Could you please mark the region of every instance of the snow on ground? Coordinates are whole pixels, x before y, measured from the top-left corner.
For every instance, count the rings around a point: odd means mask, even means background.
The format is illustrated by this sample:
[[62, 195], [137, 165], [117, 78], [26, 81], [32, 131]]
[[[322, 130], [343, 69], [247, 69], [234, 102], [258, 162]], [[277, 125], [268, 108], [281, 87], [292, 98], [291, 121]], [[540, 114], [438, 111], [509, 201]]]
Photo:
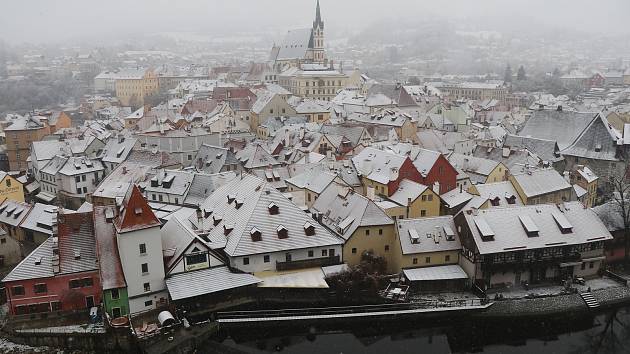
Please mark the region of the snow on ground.
[[74, 325], [51, 327], [38, 328], [26, 329], [16, 329], [16, 332], [23, 333], [105, 333], [105, 329], [102, 323], [95, 324], [88, 324]]
[[0, 352], [5, 353], [26, 353], [24, 352], [31, 353], [33, 352], [38, 353], [47, 353], [51, 352], [51, 349], [47, 347], [31, 347], [31, 346], [14, 343], [4, 338], [0, 338]]
[[[488, 297], [491, 298], [496, 294], [502, 294], [504, 298], [516, 299], [523, 298], [528, 295], [533, 294], [537, 296], [547, 296], [558, 295], [564, 291], [564, 286], [560, 285], [548, 285], [544, 286], [532, 286], [528, 289], [524, 289], [522, 286], [507, 288], [487, 290]], [[615, 287], [619, 287], [620, 284], [609, 278], [603, 277], [587, 280], [586, 281], [585, 285], [573, 284], [571, 286], [582, 292], [587, 291], [590, 286], [591, 291]]]

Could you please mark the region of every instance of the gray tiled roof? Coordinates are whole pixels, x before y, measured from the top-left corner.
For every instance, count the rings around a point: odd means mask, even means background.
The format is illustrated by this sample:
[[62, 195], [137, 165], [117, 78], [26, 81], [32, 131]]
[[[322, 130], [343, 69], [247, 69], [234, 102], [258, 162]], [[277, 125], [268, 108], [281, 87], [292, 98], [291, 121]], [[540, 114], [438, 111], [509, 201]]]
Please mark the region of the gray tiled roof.
[[175, 274], [165, 279], [167, 288], [169, 292], [171, 299], [175, 301], [236, 288], [246, 286], [254, 285], [262, 281], [249, 273], [237, 273], [231, 272], [227, 266], [216, 267]]
[[[411, 254], [436, 252], [457, 250], [461, 249], [461, 244], [457, 229], [453, 220], [453, 216], [449, 215], [445, 216], [413, 219], [397, 220], [397, 229], [399, 241], [401, 245], [402, 253], [406, 255]], [[411, 233], [419, 236], [416, 243], [412, 242]], [[447, 239], [446, 230], [454, 234], [453, 239]]]
[[558, 145], [555, 140], [551, 140], [508, 134], [505, 138], [503, 146], [516, 149], [526, 149], [535, 154], [544, 161], [554, 162], [563, 160]]
[[185, 205], [195, 206], [199, 205], [211, 194], [219, 187], [227, 183], [236, 177], [236, 173], [232, 172], [222, 172], [224, 173], [210, 174], [195, 173], [191, 184], [185, 199], [184, 202]]
[[[342, 240], [317, 223], [312, 218], [265, 181], [255, 176], [248, 174], [243, 174], [217, 190], [205, 200], [200, 208], [213, 212], [203, 219], [203, 230], [209, 231], [208, 236], [213, 248], [224, 248], [226, 254], [233, 257], [247, 255], [343, 244]], [[262, 241], [253, 241], [250, 232], [254, 227], [261, 232]], [[280, 239], [277, 234], [277, 229], [280, 225], [288, 230], [288, 238]], [[306, 235], [304, 227], [307, 222], [315, 228], [315, 233], [311, 235]], [[270, 214], [268, 206], [273, 202], [279, 209], [279, 213], [275, 215]], [[193, 215], [188, 220], [199, 229], [197, 217]], [[224, 226], [233, 228], [226, 237], [224, 234]], [[228, 196], [235, 199], [228, 204]], [[216, 217], [221, 221], [214, 225]], [[237, 208], [237, 202], [242, 204]]]
[[397, 169], [398, 172], [406, 159], [406, 157], [382, 150], [377, 149], [370, 147], [364, 149], [357, 155], [352, 158], [352, 161], [357, 170], [364, 176], [369, 179], [385, 185], [391, 180], [392, 174], [392, 169]]
[[564, 111], [546, 110], [534, 111], [532, 115], [519, 133], [522, 136], [529, 136], [541, 139], [553, 140], [557, 141], [558, 145], [561, 150], [569, 146], [594, 118], [596, 114], [592, 113], [584, 113]]
[[513, 174], [514, 178], [524, 193], [528, 197], [532, 197], [558, 191], [571, 189], [571, 185], [554, 169], [539, 169], [524, 173]]
[[193, 161], [193, 162], [198, 169], [205, 173], [219, 173], [225, 165], [230, 165], [239, 164], [235, 154], [228, 149], [222, 147], [205, 144], [202, 144]]
[[575, 140], [571, 145], [562, 151], [563, 155], [576, 156], [584, 158], [611, 161], [618, 161], [617, 154], [617, 139], [607, 121], [603, 116], [598, 114], [585, 129]]
[[361, 226], [370, 226], [389, 225], [393, 224], [393, 220], [371, 200], [353, 191], [348, 188], [331, 185], [317, 199], [313, 205], [313, 209], [323, 214], [322, 219], [322, 223], [332, 230], [334, 230], [346, 240], [350, 238], [356, 229]]
[[[474, 212], [464, 213], [467, 225], [480, 254], [488, 254], [506, 252], [517, 250], [534, 249], [589, 243], [596, 241], [603, 241], [612, 239], [611, 235], [602, 222], [591, 209], [585, 209], [580, 202], [565, 203], [565, 211], [561, 212], [555, 204], [547, 204], [506, 208], [492, 208], [478, 211], [476, 216]], [[474, 220], [485, 220], [494, 236], [494, 241], [483, 241]], [[528, 236], [518, 216], [528, 216], [539, 229], [538, 236]], [[572, 226], [572, 233], [562, 233], [553, 215], [554, 213], [563, 215]]]

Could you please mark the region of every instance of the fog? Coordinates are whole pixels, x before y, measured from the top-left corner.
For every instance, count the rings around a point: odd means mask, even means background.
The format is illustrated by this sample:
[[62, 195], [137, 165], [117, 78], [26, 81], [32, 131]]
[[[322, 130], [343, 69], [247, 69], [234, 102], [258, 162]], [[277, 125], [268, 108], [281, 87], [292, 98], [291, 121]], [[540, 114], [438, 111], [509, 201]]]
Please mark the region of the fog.
[[[314, 16], [315, 0], [232, 0], [228, 1], [208, 0], [110, 0], [104, 1], [66, 0], [60, 1], [38, 0], [4, 1], [0, 7], [0, 39], [15, 44], [26, 42], [55, 44], [81, 40], [103, 41], [127, 38], [131, 35], [147, 35], [164, 32], [196, 32], [206, 35], [253, 31], [278, 31], [299, 27], [308, 27]], [[468, 0], [391, 0], [387, 1], [371, 0], [321, 0], [322, 15], [331, 37], [336, 32], [365, 29], [377, 21], [403, 21], [420, 24], [425, 19], [443, 18], [477, 25], [479, 30], [518, 30], [542, 28], [546, 31], [563, 30], [604, 34], [626, 34], [630, 29], [627, 25], [627, 16], [630, 12], [630, 1], [624, 0], [521, 0], [517, 1], [487, 0], [472, 1]]]

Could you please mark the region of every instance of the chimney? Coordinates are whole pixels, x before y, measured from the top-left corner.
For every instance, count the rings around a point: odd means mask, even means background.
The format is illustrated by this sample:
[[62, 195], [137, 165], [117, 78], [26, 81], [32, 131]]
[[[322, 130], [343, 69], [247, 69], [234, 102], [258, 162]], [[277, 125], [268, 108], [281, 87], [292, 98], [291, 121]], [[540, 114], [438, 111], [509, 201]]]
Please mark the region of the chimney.
[[391, 168], [390, 171], [390, 181], [394, 181], [398, 180], [399, 174], [398, 169], [396, 168]]
[[123, 165], [122, 172], [123, 175], [127, 173], [127, 168], [128, 167], [124, 166]]
[[434, 182], [432, 189], [437, 195], [440, 195], [440, 184], [437, 180], [436, 182]]
[[564, 171], [563, 174], [564, 179], [568, 182], [570, 183], [570, 175], [569, 171]]
[[375, 198], [375, 191], [374, 187], [370, 186], [368, 186], [367, 189], [366, 197], [371, 200], [373, 201]]
[[285, 129], [285, 133], [284, 144], [285, 147], [288, 147], [290, 143], [290, 133], [288, 129]]

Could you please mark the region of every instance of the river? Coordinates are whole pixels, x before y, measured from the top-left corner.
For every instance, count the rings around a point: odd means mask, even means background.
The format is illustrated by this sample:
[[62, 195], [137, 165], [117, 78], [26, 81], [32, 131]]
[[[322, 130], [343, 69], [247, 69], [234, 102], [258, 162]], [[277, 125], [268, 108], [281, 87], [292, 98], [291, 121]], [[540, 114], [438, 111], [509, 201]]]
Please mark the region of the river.
[[[509, 321], [456, 319], [404, 321], [405, 323], [375, 321], [350, 324], [338, 323], [326, 326], [306, 327], [298, 325], [246, 328], [222, 333], [221, 346], [228, 348], [225, 352], [244, 353], [270, 353], [274, 352], [307, 354], [340, 353], [384, 353], [388, 354], [409, 353], [467, 353], [472, 352], [495, 353], [569, 353], [573, 354], [590, 353], [630, 353], [630, 308], [622, 308], [591, 316], [536, 319], [529, 320], [517, 319]], [[201, 349], [200, 353], [210, 353]]]

